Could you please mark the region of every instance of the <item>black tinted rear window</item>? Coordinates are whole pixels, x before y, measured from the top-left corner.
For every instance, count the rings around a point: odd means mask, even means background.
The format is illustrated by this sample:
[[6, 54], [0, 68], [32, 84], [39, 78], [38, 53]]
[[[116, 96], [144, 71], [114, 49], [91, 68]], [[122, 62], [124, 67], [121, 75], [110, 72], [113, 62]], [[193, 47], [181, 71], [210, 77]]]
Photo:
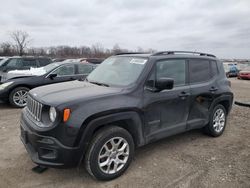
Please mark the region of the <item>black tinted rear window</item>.
[[208, 60], [203, 60], [195, 59], [193, 60], [189, 60], [189, 71], [190, 77], [189, 75], [190, 81], [190, 83], [196, 83], [203, 82], [209, 80], [211, 76], [210, 71], [210, 64]]
[[33, 67], [37, 67], [37, 63], [35, 59], [22, 59], [22, 66], [25, 68]]
[[39, 66], [42, 67], [47, 65], [53, 62], [49, 59], [43, 58], [45, 59], [38, 59], [39, 63]]

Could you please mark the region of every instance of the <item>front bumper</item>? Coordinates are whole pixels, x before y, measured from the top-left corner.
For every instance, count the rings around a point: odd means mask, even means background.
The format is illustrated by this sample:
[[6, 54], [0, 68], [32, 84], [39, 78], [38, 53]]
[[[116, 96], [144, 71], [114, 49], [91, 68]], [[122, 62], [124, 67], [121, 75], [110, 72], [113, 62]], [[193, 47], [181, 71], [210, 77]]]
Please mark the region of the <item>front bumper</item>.
[[9, 94], [8, 90], [4, 89], [5, 90], [0, 90], [0, 100], [4, 100], [4, 101], [8, 100], [9, 96]]
[[20, 128], [21, 130], [21, 135], [20, 137], [27, 151], [33, 162], [39, 165], [47, 167], [63, 168], [67, 168], [77, 166], [79, 163], [82, 156], [82, 153], [78, 147], [70, 147], [66, 146], [61, 143], [55, 138], [46, 136], [39, 134], [36, 132], [31, 130], [30, 125], [32, 122], [27, 119], [24, 115], [22, 115]]

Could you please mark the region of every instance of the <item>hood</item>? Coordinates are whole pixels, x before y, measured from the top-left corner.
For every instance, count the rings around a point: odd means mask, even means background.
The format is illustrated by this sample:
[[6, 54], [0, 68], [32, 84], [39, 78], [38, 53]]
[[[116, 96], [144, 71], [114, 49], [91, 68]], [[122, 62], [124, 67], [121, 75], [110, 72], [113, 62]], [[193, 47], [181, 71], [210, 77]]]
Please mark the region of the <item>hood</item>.
[[29, 77], [33, 77], [36, 75], [28, 75], [22, 74], [18, 74], [8, 73], [10, 72], [6, 73], [1, 73], [0, 71], [1, 81], [3, 82], [8, 81], [14, 79], [24, 78]]
[[100, 86], [86, 82], [80, 81], [69, 81], [71, 82], [66, 82], [39, 87], [31, 90], [30, 93], [33, 97], [45, 104], [57, 106], [63, 104], [69, 103], [72, 102], [76, 103], [80, 102], [94, 98], [106, 96], [120, 93], [122, 90], [121, 88], [117, 88], [111, 87]]

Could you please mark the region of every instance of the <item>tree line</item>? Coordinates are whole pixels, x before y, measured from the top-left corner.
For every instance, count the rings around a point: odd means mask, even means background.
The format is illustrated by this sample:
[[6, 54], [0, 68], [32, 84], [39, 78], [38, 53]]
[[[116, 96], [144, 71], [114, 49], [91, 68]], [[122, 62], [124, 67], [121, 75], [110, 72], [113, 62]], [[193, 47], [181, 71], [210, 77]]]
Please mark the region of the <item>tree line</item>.
[[[81, 57], [94, 58], [92, 57], [99, 58], [105, 58], [110, 56], [114, 54], [125, 52], [131, 52], [131, 50], [125, 49], [120, 47], [119, 44], [115, 44], [112, 49], [105, 48], [99, 43], [94, 44], [91, 46], [67, 46], [65, 45], [49, 47], [29, 47], [30, 42], [31, 40], [30, 35], [25, 31], [17, 30], [10, 33], [10, 36], [12, 40], [12, 42], [4, 42], [0, 43], [0, 56], [13, 56], [17, 55], [21, 56], [25, 55], [36, 56], [48, 56], [54, 58], [76, 58]], [[142, 49], [144, 48], [138, 47], [136, 51], [137, 52], [153, 52], [156, 50], [150, 49], [146, 50]]]

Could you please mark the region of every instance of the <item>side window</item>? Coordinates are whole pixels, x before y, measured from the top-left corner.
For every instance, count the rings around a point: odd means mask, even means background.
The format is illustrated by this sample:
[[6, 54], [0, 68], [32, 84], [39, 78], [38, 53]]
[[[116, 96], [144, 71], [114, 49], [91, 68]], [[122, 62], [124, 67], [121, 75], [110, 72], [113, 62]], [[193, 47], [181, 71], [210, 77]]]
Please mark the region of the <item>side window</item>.
[[93, 69], [91, 65], [85, 64], [80, 64], [78, 67], [78, 73], [81, 74], [89, 74]]
[[66, 66], [62, 66], [57, 69], [53, 72], [53, 74], [57, 74], [59, 76], [67, 76], [74, 75], [75, 73], [75, 69], [74, 65], [64, 65]]
[[37, 60], [39, 61], [39, 66], [42, 67], [47, 65], [51, 63], [51, 60], [49, 59], [41, 59]]
[[12, 67], [17, 68], [22, 67], [22, 65], [20, 61], [20, 59], [10, 59], [8, 63], [5, 65], [8, 67]]
[[210, 69], [210, 64], [208, 60], [204, 60], [194, 59], [189, 61], [189, 65], [190, 83], [197, 83], [206, 81], [210, 79], [211, 78]]
[[212, 77], [213, 77], [218, 74], [218, 72], [217, 63], [214, 61], [209, 62], [211, 63], [211, 71]]
[[35, 59], [23, 59], [22, 62], [24, 68], [37, 67], [37, 63]]
[[186, 64], [185, 60], [177, 59], [173, 60], [167, 60], [161, 61], [156, 64], [156, 79], [162, 78], [163, 77], [168, 78], [172, 78], [174, 81], [174, 86], [176, 86], [185, 85], [186, 81]]

